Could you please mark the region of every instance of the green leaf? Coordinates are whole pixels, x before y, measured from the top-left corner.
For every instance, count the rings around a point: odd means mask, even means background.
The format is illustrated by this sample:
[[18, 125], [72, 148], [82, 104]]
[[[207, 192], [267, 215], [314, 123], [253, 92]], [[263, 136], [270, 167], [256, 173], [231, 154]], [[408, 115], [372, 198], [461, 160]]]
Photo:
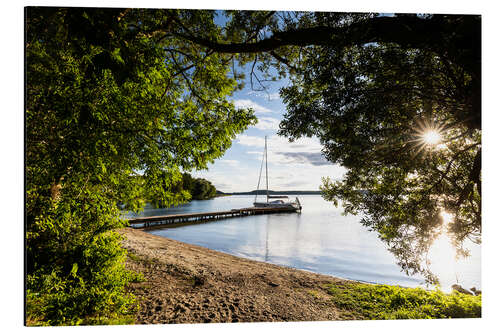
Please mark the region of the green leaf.
[[78, 270], [78, 265], [77, 263], [73, 263], [72, 268], [70, 273], [72, 277], [76, 277], [76, 274]]

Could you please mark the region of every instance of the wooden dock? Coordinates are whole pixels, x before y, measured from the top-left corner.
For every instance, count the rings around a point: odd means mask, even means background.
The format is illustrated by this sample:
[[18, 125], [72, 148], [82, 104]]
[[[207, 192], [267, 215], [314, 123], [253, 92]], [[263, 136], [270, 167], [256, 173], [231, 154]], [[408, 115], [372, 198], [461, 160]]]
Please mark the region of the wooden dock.
[[245, 216], [266, 214], [285, 213], [293, 213], [298, 211], [293, 208], [270, 208], [268, 207], [264, 208], [248, 207], [250, 208], [233, 209], [228, 211], [224, 211], [201, 213], [196, 213], [178, 214], [158, 216], [142, 217], [130, 219], [128, 221], [130, 226], [134, 228], [145, 228], [157, 226], [166, 226], [184, 223], [198, 223], [222, 219], [234, 217], [240, 217]]

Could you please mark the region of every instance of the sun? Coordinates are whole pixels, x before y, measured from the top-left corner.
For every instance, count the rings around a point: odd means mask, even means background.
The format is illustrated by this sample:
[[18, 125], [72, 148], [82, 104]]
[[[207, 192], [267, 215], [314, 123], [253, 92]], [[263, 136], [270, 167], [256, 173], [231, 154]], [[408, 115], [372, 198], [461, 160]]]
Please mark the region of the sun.
[[414, 143], [417, 149], [416, 154], [417, 154], [421, 151], [428, 153], [435, 150], [440, 150], [446, 147], [444, 142], [444, 126], [440, 126], [436, 123], [432, 121], [425, 121], [417, 123], [415, 133], [414, 140], [409, 141]]
[[428, 130], [422, 133], [421, 138], [424, 144], [429, 145], [436, 145], [441, 142], [442, 137], [438, 130], [434, 129], [428, 129]]

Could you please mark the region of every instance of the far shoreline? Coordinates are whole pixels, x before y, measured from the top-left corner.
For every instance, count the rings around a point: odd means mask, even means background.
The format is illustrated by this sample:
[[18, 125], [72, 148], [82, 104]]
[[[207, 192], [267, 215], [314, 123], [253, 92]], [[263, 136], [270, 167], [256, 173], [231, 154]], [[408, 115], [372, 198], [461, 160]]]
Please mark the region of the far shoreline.
[[269, 190], [268, 192], [265, 190], [257, 190], [259, 191], [253, 190], [255, 191], [239, 192], [235, 192], [227, 193], [219, 191], [218, 192], [217, 194], [219, 194], [223, 196], [236, 195], [267, 195], [265, 194], [274, 195], [321, 195], [321, 191], [294, 190], [290, 191], [281, 191]]

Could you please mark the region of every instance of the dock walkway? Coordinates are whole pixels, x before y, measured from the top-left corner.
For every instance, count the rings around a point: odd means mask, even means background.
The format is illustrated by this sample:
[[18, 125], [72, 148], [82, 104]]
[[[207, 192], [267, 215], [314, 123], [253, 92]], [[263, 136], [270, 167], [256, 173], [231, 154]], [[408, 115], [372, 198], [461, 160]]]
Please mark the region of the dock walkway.
[[245, 216], [266, 214], [283, 213], [293, 213], [298, 211], [294, 208], [282, 207], [268, 207], [262, 208], [250, 207], [248, 208], [234, 209], [227, 211], [222, 211], [202, 213], [197, 213], [177, 214], [158, 216], [142, 217], [130, 219], [128, 221], [131, 227], [136, 228], [144, 228], [165, 225], [165, 226], [174, 224], [185, 223], [202, 222], [234, 217], [240, 217]]

